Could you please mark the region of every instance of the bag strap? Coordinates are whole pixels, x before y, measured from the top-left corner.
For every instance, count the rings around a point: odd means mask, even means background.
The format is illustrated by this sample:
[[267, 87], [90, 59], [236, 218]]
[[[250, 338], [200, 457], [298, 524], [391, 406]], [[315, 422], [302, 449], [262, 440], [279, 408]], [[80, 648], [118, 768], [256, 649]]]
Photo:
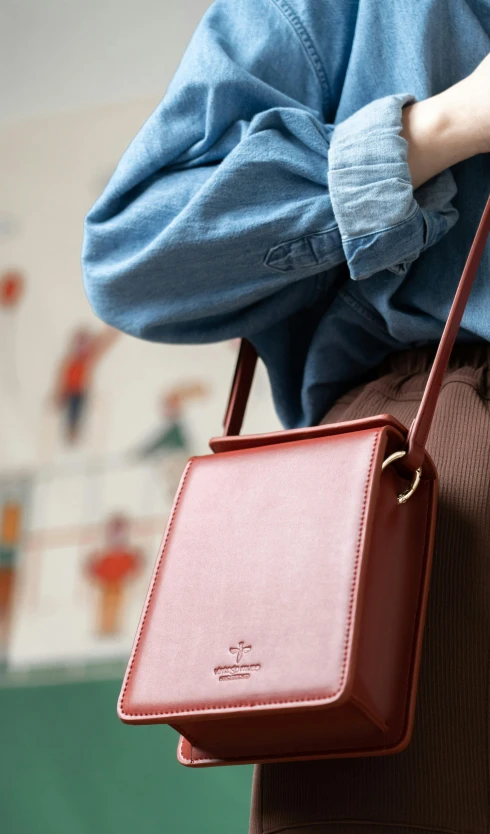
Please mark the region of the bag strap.
[[236, 435], [240, 433], [253, 379], [258, 356], [252, 344], [247, 339], [241, 339], [234, 375], [224, 420], [224, 436]]
[[411, 424], [407, 440], [408, 451], [403, 461], [403, 466], [414, 471], [421, 466], [424, 459], [426, 442], [431, 426], [440, 390], [451, 352], [454, 345], [464, 312], [485, 247], [490, 230], [490, 196], [487, 201], [463, 270], [440, 342], [416, 417]]
[[[410, 427], [407, 439], [408, 450], [403, 460], [403, 467], [414, 471], [422, 465], [425, 454], [425, 446], [432, 422], [440, 390], [449, 359], [490, 231], [490, 196], [484, 210], [463, 270], [425, 389], [417, 415]], [[247, 339], [242, 338], [224, 422], [224, 436], [236, 435], [240, 432], [252, 383], [257, 360], [257, 354], [252, 344]]]

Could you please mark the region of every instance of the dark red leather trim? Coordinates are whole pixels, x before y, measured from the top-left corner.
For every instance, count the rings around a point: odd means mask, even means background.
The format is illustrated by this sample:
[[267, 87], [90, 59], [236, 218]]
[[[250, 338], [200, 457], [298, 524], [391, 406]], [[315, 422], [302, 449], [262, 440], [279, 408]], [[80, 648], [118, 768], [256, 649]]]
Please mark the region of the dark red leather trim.
[[257, 354], [252, 344], [245, 339], [242, 338], [239, 351], [232, 384], [224, 420], [224, 436], [238, 435], [241, 429], [257, 362]]
[[403, 462], [406, 467], [412, 470], [417, 469], [423, 462], [426, 444], [444, 375], [447, 365], [461, 322], [466, 305], [473, 285], [490, 230], [490, 198], [489, 196], [465, 265], [438, 348], [417, 415], [410, 428], [408, 438], [408, 452]]

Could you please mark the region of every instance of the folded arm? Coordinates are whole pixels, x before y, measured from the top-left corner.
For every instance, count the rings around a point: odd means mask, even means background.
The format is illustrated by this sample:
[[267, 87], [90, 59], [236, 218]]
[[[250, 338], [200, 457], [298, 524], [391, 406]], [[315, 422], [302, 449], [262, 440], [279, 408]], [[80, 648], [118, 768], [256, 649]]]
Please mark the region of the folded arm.
[[375, 100], [338, 125], [325, 123], [326, 78], [313, 47], [309, 49], [275, 0], [215, 0], [201, 19], [163, 99], [126, 151], [106, 188], [86, 218], [82, 258], [85, 289], [95, 312], [112, 326], [139, 337], [162, 342], [207, 342], [258, 333], [311, 303], [316, 291], [315, 277], [345, 261], [354, 280], [363, 279], [383, 269], [401, 272], [455, 223], [458, 214], [450, 202], [457, 188], [448, 169], [435, 177], [433, 190], [423, 189], [424, 202], [414, 194], [408, 159], [408, 143], [402, 134], [404, 106], [415, 100], [411, 93], [400, 93]]

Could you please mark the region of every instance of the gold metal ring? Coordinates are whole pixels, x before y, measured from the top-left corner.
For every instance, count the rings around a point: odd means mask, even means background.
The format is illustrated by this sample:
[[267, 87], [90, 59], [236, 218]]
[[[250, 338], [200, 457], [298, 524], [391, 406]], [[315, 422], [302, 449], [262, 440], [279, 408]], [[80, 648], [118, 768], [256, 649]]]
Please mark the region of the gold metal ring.
[[[422, 473], [422, 468], [420, 467], [415, 472], [410, 487], [405, 492], [401, 493], [397, 496], [397, 500], [398, 504], [406, 503], [416, 490], [420, 482]], [[389, 456], [382, 464], [382, 470], [383, 470], [394, 461], [403, 457], [408, 453], [405, 451], [398, 451]]]

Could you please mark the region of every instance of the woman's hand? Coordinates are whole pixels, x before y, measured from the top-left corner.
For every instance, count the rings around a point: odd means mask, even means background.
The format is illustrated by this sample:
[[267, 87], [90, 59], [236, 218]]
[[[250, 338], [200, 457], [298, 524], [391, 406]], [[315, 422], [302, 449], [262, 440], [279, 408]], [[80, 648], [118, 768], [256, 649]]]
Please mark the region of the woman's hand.
[[402, 113], [402, 128], [401, 135], [408, 141], [408, 160], [414, 189], [443, 170], [463, 160], [480, 153], [490, 152], [490, 53], [471, 74], [439, 94], [404, 107]]

